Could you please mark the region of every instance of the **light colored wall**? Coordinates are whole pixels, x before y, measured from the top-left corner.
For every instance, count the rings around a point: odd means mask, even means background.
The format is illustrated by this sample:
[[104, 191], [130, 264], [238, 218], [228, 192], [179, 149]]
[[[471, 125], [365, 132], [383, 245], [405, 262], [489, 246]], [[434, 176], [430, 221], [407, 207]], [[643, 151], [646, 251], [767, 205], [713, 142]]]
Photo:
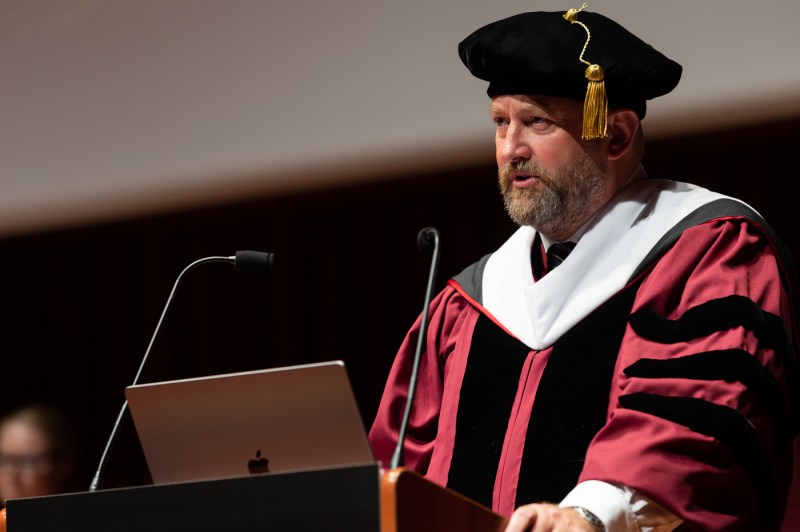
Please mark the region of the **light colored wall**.
[[[456, 55], [457, 42], [482, 24], [526, 10], [563, 10], [580, 5], [552, 1], [520, 0], [297, 0], [290, 2], [245, 0], [0, 0], [0, 235], [96, 221], [251, 194], [327, 186], [340, 180], [375, 178], [391, 173], [491, 157], [491, 134], [484, 83], [469, 76]], [[591, 2], [588, 9], [609, 15], [685, 66], [683, 80], [673, 94], [651, 103], [644, 126], [651, 135], [668, 135], [800, 114], [800, 30], [800, 3], [795, 0], [673, 0], [608, 0]]]

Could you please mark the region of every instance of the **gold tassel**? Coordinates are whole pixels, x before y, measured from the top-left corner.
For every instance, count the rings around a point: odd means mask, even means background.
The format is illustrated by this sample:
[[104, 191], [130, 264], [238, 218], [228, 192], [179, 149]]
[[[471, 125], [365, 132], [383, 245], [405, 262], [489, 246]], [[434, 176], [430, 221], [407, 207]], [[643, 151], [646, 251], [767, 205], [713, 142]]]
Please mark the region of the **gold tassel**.
[[597, 64], [588, 66], [585, 72], [588, 83], [584, 104], [584, 112], [582, 137], [585, 141], [600, 138], [605, 138], [607, 134], [607, 126], [608, 104], [604, 81], [604, 70]]
[[585, 2], [580, 9], [571, 9], [562, 15], [564, 19], [573, 24], [578, 24], [586, 31], [587, 38], [578, 60], [587, 65], [585, 76], [588, 82], [584, 105], [584, 110], [582, 138], [588, 140], [607, 137], [608, 102], [604, 82], [604, 69], [599, 65], [590, 63], [583, 58], [591, 38], [590, 30], [577, 18], [579, 13], [589, 5]]

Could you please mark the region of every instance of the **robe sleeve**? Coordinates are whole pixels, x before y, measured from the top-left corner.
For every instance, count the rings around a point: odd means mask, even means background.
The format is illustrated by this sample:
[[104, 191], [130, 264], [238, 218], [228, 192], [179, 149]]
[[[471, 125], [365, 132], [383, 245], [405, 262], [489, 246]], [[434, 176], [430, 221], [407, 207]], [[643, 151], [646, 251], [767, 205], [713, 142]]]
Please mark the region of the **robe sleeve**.
[[749, 530], [777, 529], [785, 507], [792, 469], [791, 439], [797, 432], [792, 387], [797, 385], [793, 347], [795, 327], [792, 304], [781, 278], [780, 263], [772, 246], [758, 225], [734, 219], [712, 221], [688, 230], [642, 280], [620, 351], [611, 390], [607, 422], [590, 444], [580, 481], [599, 480], [640, 491], [684, 520], [687, 529], [702, 530], [744, 529]]
[[[428, 325], [419, 365], [414, 400], [405, 437], [403, 453], [403, 466], [423, 474], [427, 471], [436, 438], [444, 386], [444, 380], [453, 343], [458, 335], [461, 318], [468, 305], [461, 295], [448, 286], [433, 299], [429, 308]], [[399, 430], [405, 409], [409, 385], [421, 322], [421, 314], [406, 336], [397, 354], [390, 372], [375, 419], [369, 433], [370, 444], [377, 460], [388, 468], [397, 442]]]

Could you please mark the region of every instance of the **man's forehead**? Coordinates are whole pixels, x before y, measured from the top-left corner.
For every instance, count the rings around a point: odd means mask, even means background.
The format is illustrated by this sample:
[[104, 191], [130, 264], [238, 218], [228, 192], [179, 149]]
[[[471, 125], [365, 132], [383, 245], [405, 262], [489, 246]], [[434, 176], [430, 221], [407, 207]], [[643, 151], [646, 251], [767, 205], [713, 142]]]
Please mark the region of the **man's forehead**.
[[521, 109], [540, 110], [550, 113], [569, 114], [583, 110], [581, 102], [566, 98], [545, 95], [531, 94], [521, 94], [519, 95], [505, 95], [495, 96], [490, 103], [490, 112], [502, 112], [512, 105]]

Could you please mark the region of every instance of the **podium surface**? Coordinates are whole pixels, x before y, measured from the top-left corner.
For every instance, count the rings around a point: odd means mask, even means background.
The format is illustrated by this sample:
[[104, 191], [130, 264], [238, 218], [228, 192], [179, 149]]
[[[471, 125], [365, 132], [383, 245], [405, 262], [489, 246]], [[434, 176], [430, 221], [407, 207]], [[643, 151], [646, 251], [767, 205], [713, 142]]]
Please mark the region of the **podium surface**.
[[369, 532], [380, 530], [380, 469], [376, 463], [360, 466], [270, 474], [195, 482], [143, 486], [12, 500], [7, 503], [7, 532], [182, 532], [309, 531], [332, 530]]
[[243, 532], [248, 531], [313, 532], [326, 531], [363, 532], [503, 532], [507, 523], [505, 518], [453, 491], [434, 484], [418, 474], [401, 468], [385, 472], [376, 464], [269, 474], [194, 482], [142, 486], [12, 500], [8, 501], [7, 532], [206, 532]]

